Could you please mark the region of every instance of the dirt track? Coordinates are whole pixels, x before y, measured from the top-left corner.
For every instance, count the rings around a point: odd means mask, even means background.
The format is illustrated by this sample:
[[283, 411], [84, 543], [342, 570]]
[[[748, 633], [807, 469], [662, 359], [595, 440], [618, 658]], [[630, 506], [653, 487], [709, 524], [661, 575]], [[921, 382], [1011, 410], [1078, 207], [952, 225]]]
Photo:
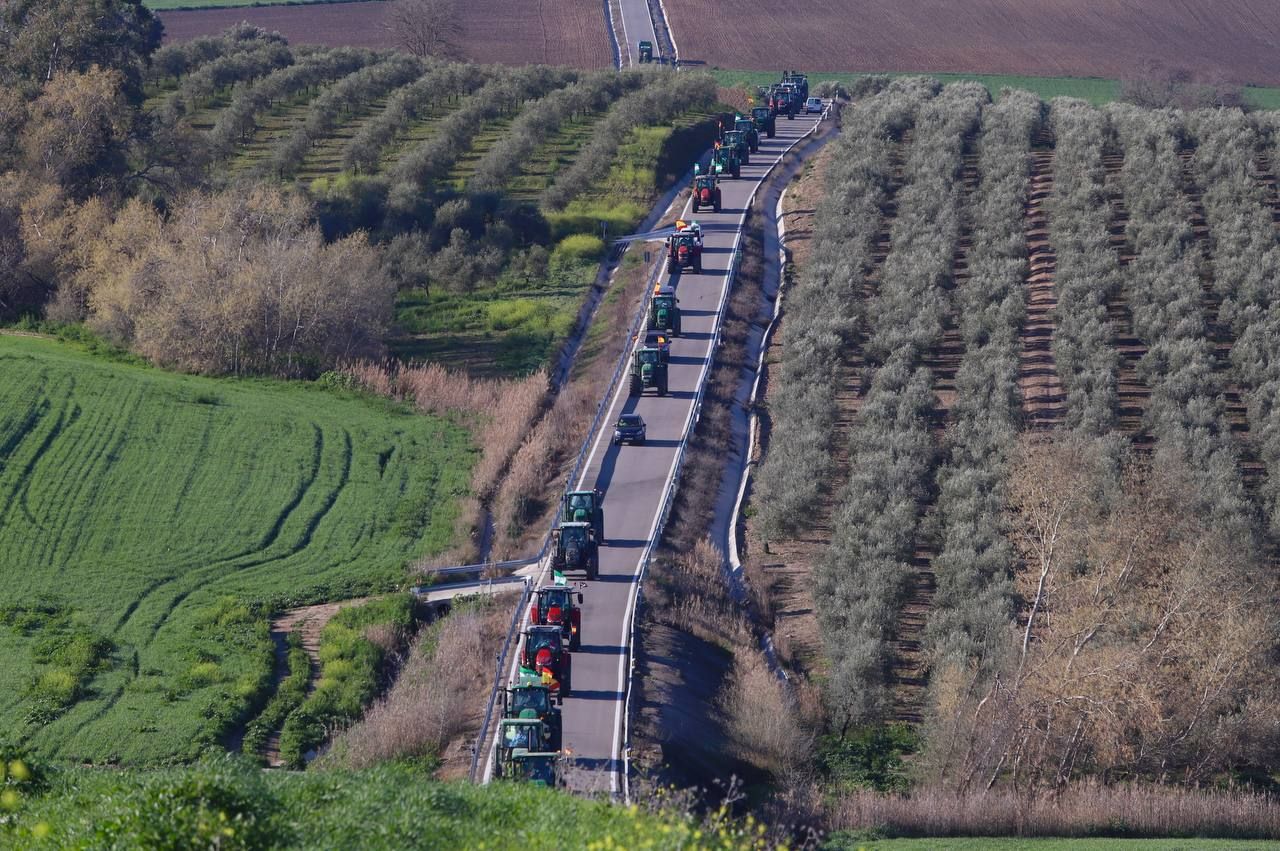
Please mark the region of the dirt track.
[[[587, 68], [609, 67], [612, 61], [602, 2], [595, 0], [527, 0], [516, 5], [495, 0], [467, 0], [461, 7], [463, 36], [458, 40], [466, 60], [515, 64], [540, 63]], [[354, 2], [321, 5], [252, 7], [160, 13], [168, 41], [180, 41], [219, 32], [242, 20], [283, 33], [291, 43], [382, 48], [397, 47], [395, 36], [383, 26], [390, 2]]]
[[886, 70], [1120, 77], [1135, 74], [1150, 60], [1241, 83], [1280, 84], [1280, 66], [1275, 63], [1275, 48], [1280, 39], [1280, 2], [1237, 0], [1197, 3], [1180, 0], [971, 0], [962, 4], [947, 0], [760, 0], [747, 4], [728, 4], [721, 0], [684, 0], [666, 5], [683, 61], [698, 60], [724, 68], [767, 69], [792, 66], [817, 71], [857, 71]]

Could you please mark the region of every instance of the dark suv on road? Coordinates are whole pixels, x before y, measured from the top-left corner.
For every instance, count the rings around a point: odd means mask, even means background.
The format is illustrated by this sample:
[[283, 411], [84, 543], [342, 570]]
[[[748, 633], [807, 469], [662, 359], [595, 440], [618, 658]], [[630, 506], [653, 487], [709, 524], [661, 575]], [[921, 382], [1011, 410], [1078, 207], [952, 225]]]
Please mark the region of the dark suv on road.
[[646, 438], [646, 425], [642, 417], [637, 414], [622, 414], [616, 424], [612, 443], [617, 445], [625, 441], [643, 445]]

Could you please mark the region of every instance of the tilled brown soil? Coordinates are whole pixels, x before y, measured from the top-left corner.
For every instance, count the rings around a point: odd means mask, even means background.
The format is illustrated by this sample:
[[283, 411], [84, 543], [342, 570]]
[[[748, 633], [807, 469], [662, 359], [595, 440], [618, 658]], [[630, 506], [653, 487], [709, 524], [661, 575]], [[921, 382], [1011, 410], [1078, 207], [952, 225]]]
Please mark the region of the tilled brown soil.
[[1123, 77], [1136, 74], [1151, 61], [1241, 83], [1280, 84], [1280, 67], [1274, 60], [1280, 27], [1276, 3], [1237, 0], [1197, 3], [1175, 0], [968, 0], [762, 0], [733, 4], [717, 0], [687, 0], [666, 5], [683, 61], [694, 60], [725, 68], [796, 67], [827, 71], [924, 70], [1052, 76]]
[[1040, 139], [1032, 153], [1026, 208], [1025, 229], [1029, 268], [1026, 280], [1026, 316], [1023, 325], [1019, 378], [1027, 427], [1038, 430], [1052, 429], [1060, 425], [1065, 415], [1065, 396], [1057, 371], [1052, 349], [1053, 312], [1057, 305], [1055, 284], [1056, 252], [1049, 238], [1048, 204], [1054, 188], [1054, 153], [1048, 139]]
[[[486, 63], [562, 65], [583, 68], [601, 68], [613, 65], [603, 3], [598, 0], [528, 0], [515, 4], [486, 0], [471, 0], [460, 5], [462, 34], [458, 41], [462, 59]], [[188, 40], [198, 36], [218, 33], [242, 20], [282, 34], [293, 44], [390, 48], [398, 47], [397, 36], [385, 25], [391, 3], [375, 1], [299, 6], [273, 6], [166, 12], [158, 14], [165, 27], [165, 42]]]

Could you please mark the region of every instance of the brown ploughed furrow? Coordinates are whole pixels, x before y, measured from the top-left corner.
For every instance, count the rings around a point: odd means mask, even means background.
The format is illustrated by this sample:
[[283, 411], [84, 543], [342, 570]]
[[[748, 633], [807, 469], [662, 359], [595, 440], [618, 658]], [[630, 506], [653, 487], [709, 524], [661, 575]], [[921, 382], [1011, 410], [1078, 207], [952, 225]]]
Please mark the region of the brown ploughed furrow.
[[[1025, 219], [1025, 235], [1028, 257], [1028, 272], [1026, 280], [1026, 310], [1021, 336], [1019, 379], [1027, 428], [1038, 430], [1052, 429], [1061, 424], [1065, 414], [1065, 397], [1056, 368], [1052, 347], [1054, 329], [1053, 312], [1057, 305], [1055, 286], [1056, 252], [1050, 240], [1047, 204], [1054, 191], [1054, 154], [1052, 149], [1032, 151]], [[1034, 147], [1046, 146], [1052, 142], [1043, 141], [1038, 145]]]
[[[1151, 392], [1139, 375], [1137, 365], [1147, 351], [1147, 346], [1134, 334], [1132, 314], [1123, 292], [1116, 292], [1107, 301], [1108, 316], [1114, 329], [1113, 341], [1120, 357], [1117, 381], [1118, 409], [1118, 427], [1138, 449], [1150, 450], [1153, 440], [1144, 425], [1144, 417]], [[1108, 154], [1103, 156], [1111, 209], [1110, 241], [1117, 254], [1122, 267], [1130, 264], [1134, 256], [1126, 234], [1129, 216], [1119, 185], [1120, 172], [1123, 166], [1123, 155]]]

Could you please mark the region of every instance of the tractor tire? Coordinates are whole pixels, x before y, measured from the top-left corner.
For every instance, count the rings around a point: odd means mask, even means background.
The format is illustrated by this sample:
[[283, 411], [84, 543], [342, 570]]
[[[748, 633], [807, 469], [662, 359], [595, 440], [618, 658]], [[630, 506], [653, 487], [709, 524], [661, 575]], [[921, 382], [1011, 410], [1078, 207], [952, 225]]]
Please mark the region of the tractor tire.
[[714, 202], [713, 207], [714, 212], [720, 213], [722, 208], [721, 195], [717, 191]]
[[750, 154], [746, 152], [741, 158], [741, 165], [750, 165]]
[[751, 149], [751, 153], [759, 153], [759, 145], [758, 140], [752, 144]]
[[681, 336], [681, 318], [677, 312], [671, 331], [671, 336], [676, 337]]
[[569, 648], [571, 652], [576, 652], [580, 650], [581, 644], [581, 637], [580, 633], [575, 633], [571, 639]]
[[693, 201], [692, 206], [692, 211], [697, 214], [700, 210], [699, 202]]
[[666, 380], [664, 380], [657, 384], [657, 392], [660, 397], [665, 397], [668, 392], [668, 384]]
[[589, 560], [586, 571], [588, 581], [594, 581], [598, 580], [599, 574], [599, 560], [598, 554]]
[[643, 394], [643, 385], [642, 380], [633, 374], [630, 379], [629, 391], [629, 395], [634, 397]]
[[695, 274], [702, 274], [703, 271], [701, 258], [699, 257], [694, 263], [693, 267]]
[[776, 132], [774, 127], [770, 127], [767, 131], [767, 137], [771, 139], [775, 137], [775, 132]]
[[674, 274], [678, 273], [679, 269], [679, 265], [677, 261], [673, 258], [669, 258], [667, 266], [667, 270], [669, 274]]
[[560, 692], [562, 696], [570, 696], [572, 689], [572, 668], [571, 657], [566, 657], [564, 674], [562, 678]]
[[740, 178], [740, 164], [734, 166], [732, 173], [733, 177], [736, 179]]

